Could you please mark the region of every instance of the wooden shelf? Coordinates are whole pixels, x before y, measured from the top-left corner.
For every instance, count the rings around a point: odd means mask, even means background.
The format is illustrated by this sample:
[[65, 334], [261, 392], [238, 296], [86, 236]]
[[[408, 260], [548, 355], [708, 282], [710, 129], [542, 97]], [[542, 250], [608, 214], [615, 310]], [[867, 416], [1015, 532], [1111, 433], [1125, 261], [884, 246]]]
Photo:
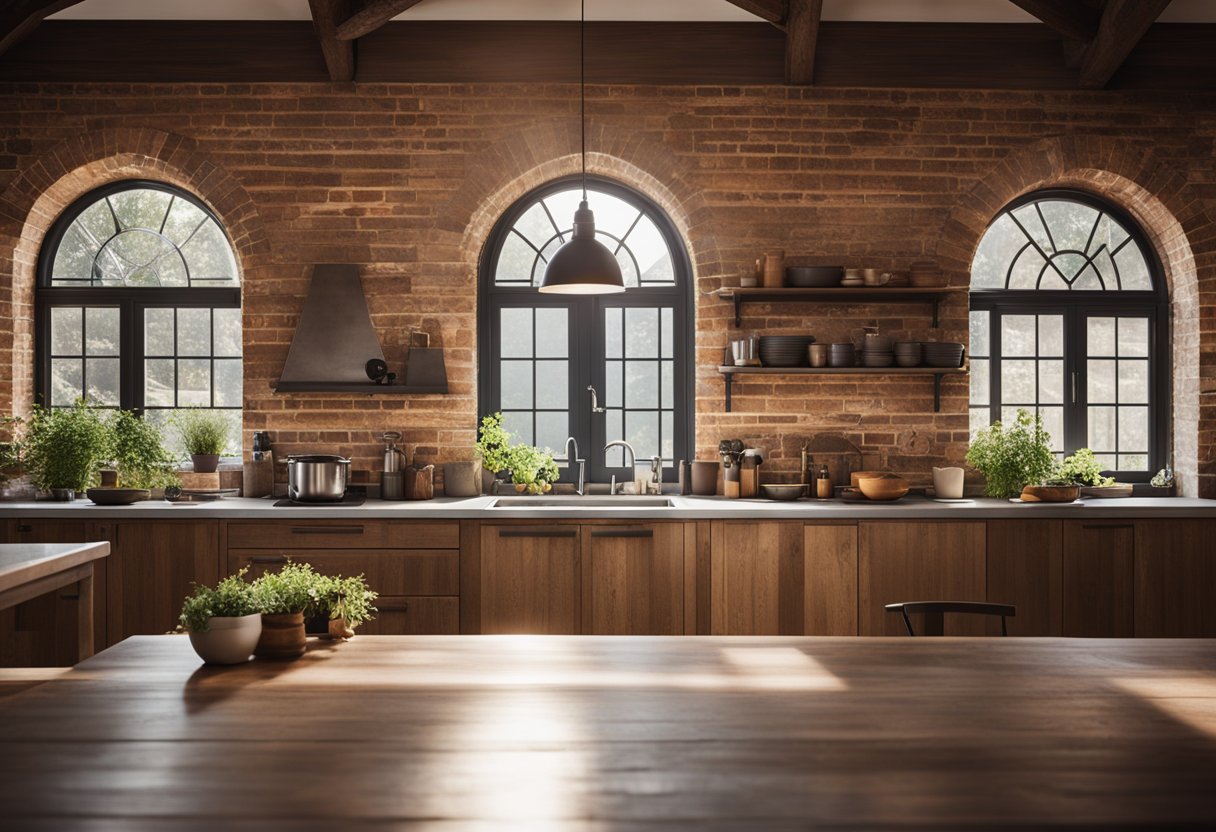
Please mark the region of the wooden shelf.
[[934, 382], [934, 412], [940, 412], [940, 385], [942, 376], [967, 374], [969, 368], [965, 365], [960, 367], [948, 368], [923, 366], [874, 368], [866, 367], [826, 367], [822, 368], [800, 367], [781, 368], [777, 367], [734, 366], [723, 365], [718, 367], [718, 371], [724, 376], [725, 386], [725, 412], [732, 412], [732, 387], [735, 375], [881, 375], [885, 376], [904, 375], [933, 376]]
[[843, 303], [877, 303], [922, 302], [932, 305], [932, 325], [935, 329], [939, 324], [939, 305], [942, 300], [967, 290], [947, 287], [917, 288], [913, 287], [894, 287], [882, 287], [774, 288], [734, 288], [720, 289], [713, 293], [725, 300], [734, 302], [734, 324], [736, 328], [741, 326], [741, 307], [748, 303], [794, 303], [798, 302]]
[[430, 386], [395, 384], [375, 384], [369, 381], [357, 383], [327, 382], [279, 382], [272, 384], [272, 389], [279, 393], [302, 392], [320, 392], [377, 395], [410, 394], [448, 394], [447, 384]]

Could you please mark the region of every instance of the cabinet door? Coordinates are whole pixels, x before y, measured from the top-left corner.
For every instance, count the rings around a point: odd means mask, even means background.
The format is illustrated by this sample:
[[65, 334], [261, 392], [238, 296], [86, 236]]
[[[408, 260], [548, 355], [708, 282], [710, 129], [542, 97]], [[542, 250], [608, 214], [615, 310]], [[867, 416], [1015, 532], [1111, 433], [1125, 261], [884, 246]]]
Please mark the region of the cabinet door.
[[383, 597], [374, 602], [378, 609], [377, 618], [360, 625], [358, 633], [371, 635], [459, 635], [459, 598], [455, 596], [413, 596], [409, 597]]
[[[0, 612], [0, 666], [71, 666], [78, 660], [77, 627], [78, 607], [74, 588], [67, 587]], [[60, 520], [16, 520], [5, 523], [7, 543], [72, 543], [109, 540], [110, 524], [91, 521]], [[106, 615], [107, 559], [94, 561], [94, 650], [99, 651], [106, 647]]]
[[115, 524], [109, 568], [108, 591], [108, 638], [113, 644], [132, 635], [165, 633], [177, 626], [182, 601], [192, 590], [192, 583], [215, 585], [221, 575], [221, 559], [218, 540], [219, 521], [181, 522], [120, 522]]
[[1191, 637], [1216, 638], [1216, 521], [1197, 519], [1135, 521], [1135, 573], [1134, 628], [1136, 637]]
[[579, 633], [580, 615], [579, 534], [577, 526], [557, 526], [535, 527], [486, 525], [481, 528], [480, 559], [480, 577], [481, 633], [575, 634]]
[[714, 635], [798, 635], [804, 632], [804, 557], [803, 523], [795, 521], [748, 522], [713, 521], [711, 525], [710, 590], [710, 632]]
[[582, 633], [601, 635], [676, 635], [684, 633], [684, 525], [677, 523], [656, 524], [583, 526], [582, 531], [583, 564]]
[[857, 582], [858, 578], [858, 530], [856, 524], [807, 524], [804, 528], [805, 583], [804, 604], [805, 625], [804, 632], [809, 635], [840, 636], [856, 636], [858, 632]]
[[[1007, 619], [1009, 636], [1059, 636], [1063, 633], [1062, 616], [1063, 522], [1059, 520], [1026, 519], [1022, 520], [990, 520], [987, 524], [987, 601], [1017, 606], [1017, 616]], [[999, 618], [989, 621], [988, 635], [1000, 635]]]
[[1135, 536], [1134, 526], [1129, 522], [1105, 521], [1066, 521], [1064, 525], [1063, 568], [1063, 635], [1073, 637], [1129, 638], [1133, 636], [1133, 588]]
[[[859, 524], [859, 635], [895, 636], [907, 634], [901, 616], [884, 610], [885, 604], [909, 601], [985, 601], [985, 522], [928, 522], [872, 521]], [[945, 635], [985, 635], [987, 625], [982, 616], [946, 615]], [[915, 615], [912, 626], [924, 626]]]

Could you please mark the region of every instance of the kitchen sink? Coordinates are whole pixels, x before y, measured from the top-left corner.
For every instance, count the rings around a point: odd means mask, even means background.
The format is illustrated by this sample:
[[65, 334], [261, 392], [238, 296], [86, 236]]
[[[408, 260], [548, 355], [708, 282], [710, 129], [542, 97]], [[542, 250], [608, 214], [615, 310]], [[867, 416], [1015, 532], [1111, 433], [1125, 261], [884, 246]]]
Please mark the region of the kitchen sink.
[[645, 497], [619, 496], [599, 498], [581, 497], [557, 498], [518, 497], [498, 498], [491, 504], [491, 508], [610, 508], [623, 509], [646, 508], [669, 508], [673, 506], [671, 499], [660, 497]]

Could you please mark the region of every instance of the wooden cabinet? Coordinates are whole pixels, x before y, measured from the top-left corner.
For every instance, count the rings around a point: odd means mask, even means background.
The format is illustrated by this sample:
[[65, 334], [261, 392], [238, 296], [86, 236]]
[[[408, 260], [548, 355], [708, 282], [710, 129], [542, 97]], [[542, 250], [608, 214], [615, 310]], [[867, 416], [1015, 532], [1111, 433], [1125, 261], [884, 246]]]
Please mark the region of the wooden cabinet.
[[[1063, 520], [1026, 519], [1022, 520], [988, 520], [987, 525], [987, 601], [1012, 604], [1017, 608], [1017, 616], [1007, 619], [1008, 635], [1013, 636], [1060, 636], [1063, 632], [1062, 582], [1063, 578]], [[994, 617], [988, 623], [988, 635], [1000, 635], [1000, 620]]]
[[1133, 590], [1136, 529], [1130, 521], [1064, 521], [1063, 532], [1062, 584], [1063, 608], [1062, 632], [1064, 636], [1085, 637], [1128, 638], [1134, 636], [1133, 617]]
[[582, 573], [582, 633], [602, 635], [676, 635], [684, 633], [684, 526], [678, 523], [585, 526], [581, 529]]
[[578, 634], [580, 626], [580, 600], [581, 583], [579, 549], [579, 529], [577, 525], [519, 526], [486, 525], [480, 529], [479, 570], [480, 632], [485, 633]]
[[222, 577], [218, 521], [115, 522], [108, 571], [107, 608], [107, 637], [111, 644], [133, 635], [164, 633], [177, 627], [182, 600], [192, 591], [194, 583], [213, 585]]
[[858, 526], [851, 523], [819, 523], [804, 525], [804, 633], [810, 635], [837, 636], [854, 636], [858, 634]]
[[[72, 588], [65, 588], [0, 611], [0, 666], [71, 666], [78, 660], [77, 621], [78, 607]], [[66, 520], [19, 520], [7, 520], [1, 525], [6, 543], [69, 543], [110, 540], [111, 526], [105, 522]], [[106, 627], [106, 598], [108, 559], [94, 561], [94, 647], [97, 652], [108, 646]]]
[[[908, 601], [985, 601], [985, 570], [986, 524], [982, 522], [873, 521], [859, 523], [858, 615], [860, 635], [905, 635], [906, 631], [899, 614], [885, 612], [885, 604]], [[945, 621], [945, 635], [985, 635], [986, 622], [979, 616], [947, 615]]]
[[1134, 561], [1134, 636], [1156, 638], [1187, 637], [1216, 638], [1216, 520], [1190, 519], [1140, 521], [1135, 522]]
[[754, 522], [714, 521], [710, 523], [710, 635], [795, 635], [804, 632], [804, 579], [805, 571], [803, 522], [797, 521], [776, 521]]
[[228, 548], [273, 549], [455, 549], [459, 547], [459, 528], [456, 522], [417, 522], [382, 520], [333, 520], [302, 518], [297, 521], [230, 521], [226, 527]]

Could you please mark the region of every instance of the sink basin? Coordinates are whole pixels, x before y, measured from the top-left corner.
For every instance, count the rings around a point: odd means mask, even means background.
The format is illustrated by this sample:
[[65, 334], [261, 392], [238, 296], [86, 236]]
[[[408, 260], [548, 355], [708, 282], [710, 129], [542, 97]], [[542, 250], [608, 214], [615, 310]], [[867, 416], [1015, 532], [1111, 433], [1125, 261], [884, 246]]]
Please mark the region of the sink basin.
[[515, 497], [498, 498], [491, 504], [491, 508], [609, 508], [622, 509], [645, 508], [669, 508], [673, 505], [671, 499], [660, 497], [643, 497], [619, 496], [599, 498], [581, 497], [557, 498]]

